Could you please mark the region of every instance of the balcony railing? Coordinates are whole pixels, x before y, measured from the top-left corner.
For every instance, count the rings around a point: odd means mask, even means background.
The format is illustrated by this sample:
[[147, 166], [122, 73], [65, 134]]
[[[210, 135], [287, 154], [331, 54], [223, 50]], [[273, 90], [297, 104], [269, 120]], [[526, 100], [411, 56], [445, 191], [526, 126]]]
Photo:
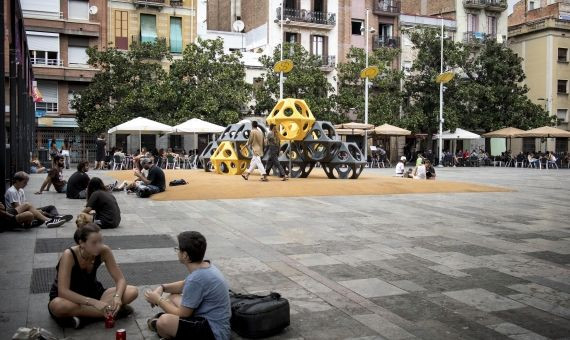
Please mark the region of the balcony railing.
[[503, 11], [507, 9], [508, 5], [506, 0], [486, 0], [486, 10], [495, 11]]
[[485, 7], [487, 4], [487, 0], [463, 0], [463, 4], [465, 8], [469, 8], [480, 9], [485, 8]]
[[334, 68], [336, 64], [336, 56], [330, 55], [321, 55], [316, 57], [318, 57], [318, 62], [320, 67], [325, 68]]
[[484, 43], [486, 39], [487, 41], [488, 36], [486, 33], [482, 32], [465, 32], [463, 41], [466, 43], [475, 44], [479, 44]]
[[392, 0], [377, 0], [374, 2], [374, 6], [373, 11], [378, 14], [391, 15], [397, 15], [399, 14], [401, 10], [401, 6], [400, 1]]
[[54, 66], [59, 67], [63, 66], [63, 60], [59, 59], [39, 58], [35, 58], [31, 57], [30, 59], [32, 65], [43, 66]]
[[160, 7], [164, 7], [165, 5], [165, 0], [134, 0], [135, 5], [140, 6]]
[[[328, 25], [332, 26], [336, 24], [336, 14], [334, 13], [311, 11], [303, 9], [295, 9], [285, 8], [283, 9], [285, 20], [289, 19], [290, 21], [307, 23], [324, 25]], [[281, 8], [277, 8], [277, 19], [281, 21]]]
[[382, 48], [397, 48], [400, 46], [400, 42], [398, 37], [392, 36], [381, 36], [375, 35], [373, 38], [373, 49]]

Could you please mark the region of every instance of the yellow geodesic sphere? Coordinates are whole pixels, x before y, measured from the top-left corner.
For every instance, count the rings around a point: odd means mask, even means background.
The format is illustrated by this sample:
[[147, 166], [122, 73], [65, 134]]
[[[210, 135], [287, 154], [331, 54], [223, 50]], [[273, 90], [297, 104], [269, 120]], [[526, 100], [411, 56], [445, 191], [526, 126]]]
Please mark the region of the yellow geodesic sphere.
[[233, 142], [225, 141], [220, 143], [210, 160], [217, 174], [240, 175], [248, 168], [249, 164], [249, 160], [240, 160], [237, 153], [234, 149]]
[[304, 100], [292, 98], [286, 98], [280, 100], [273, 109], [266, 120], [267, 124], [275, 124], [279, 133], [280, 140], [297, 141], [302, 141], [306, 135], [311, 129], [315, 121], [314, 117], [308, 106]]

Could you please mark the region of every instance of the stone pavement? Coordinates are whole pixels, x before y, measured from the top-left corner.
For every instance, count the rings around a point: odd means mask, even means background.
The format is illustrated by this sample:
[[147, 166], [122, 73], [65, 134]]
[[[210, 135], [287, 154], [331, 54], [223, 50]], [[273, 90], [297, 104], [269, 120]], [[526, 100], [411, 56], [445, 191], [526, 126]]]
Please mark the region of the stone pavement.
[[[162, 202], [116, 193], [122, 212], [121, 229], [103, 231], [108, 243], [128, 242], [114, 252], [127, 277], [141, 285], [139, 299], [134, 303], [135, 314], [116, 323], [127, 330], [129, 339], [158, 339], [146, 329], [146, 318], [155, 313], [141, 297], [144, 289], [162, 282], [165, 267], [172, 265], [173, 276], [184, 274], [172, 248], [177, 232], [196, 229], [206, 235], [209, 245], [206, 255], [223, 271], [233, 290], [252, 292], [278, 291], [291, 301], [291, 326], [276, 339], [557, 339], [570, 339], [570, 205], [568, 198], [570, 171], [492, 168], [447, 168], [438, 171], [438, 178], [476, 182], [514, 188], [516, 192], [409, 195], [285, 198]], [[71, 222], [58, 229], [37, 228], [33, 230], [0, 233], [0, 339], [8, 339], [19, 325], [41, 326], [59, 335], [80, 339], [113, 339], [114, 331], [106, 331], [102, 323], [96, 323], [79, 330], [59, 329], [48, 315], [46, 285], [51, 283], [54, 267], [64, 247], [71, 244], [75, 225]], [[44, 175], [33, 175], [26, 192], [29, 201], [37, 206], [55, 204], [62, 213], [76, 214], [85, 202], [51, 192], [34, 195]], [[156, 235], [156, 242], [141, 240], [137, 235]], [[91, 176], [98, 175], [109, 181], [104, 172], [90, 171]], [[381, 174], [392, 175], [393, 169], [375, 170]], [[106, 276], [104, 266], [99, 272], [101, 277]]]

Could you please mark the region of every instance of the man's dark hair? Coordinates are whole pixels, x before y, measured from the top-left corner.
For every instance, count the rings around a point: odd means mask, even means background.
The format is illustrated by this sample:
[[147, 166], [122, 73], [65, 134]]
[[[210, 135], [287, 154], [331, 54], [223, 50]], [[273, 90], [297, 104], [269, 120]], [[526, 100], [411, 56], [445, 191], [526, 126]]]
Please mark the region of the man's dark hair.
[[257, 128], [258, 126], [258, 122], [256, 121], [252, 121], [252, 126], [253, 128]]
[[77, 166], [77, 171], [81, 171], [80, 172], [84, 169], [85, 166], [89, 165], [89, 162], [87, 161], [80, 161]]
[[58, 161], [63, 159], [63, 157], [59, 155], [57, 155], [53, 157], [54, 162], [58, 162]]
[[29, 178], [29, 176], [26, 172], [22, 171], [19, 171], [14, 174], [13, 179], [14, 182], [18, 182], [23, 181]]
[[207, 248], [207, 243], [205, 237], [200, 233], [196, 231], [186, 231], [179, 234], [178, 237], [179, 248], [180, 252], [185, 252], [189, 255], [190, 262], [202, 262]]

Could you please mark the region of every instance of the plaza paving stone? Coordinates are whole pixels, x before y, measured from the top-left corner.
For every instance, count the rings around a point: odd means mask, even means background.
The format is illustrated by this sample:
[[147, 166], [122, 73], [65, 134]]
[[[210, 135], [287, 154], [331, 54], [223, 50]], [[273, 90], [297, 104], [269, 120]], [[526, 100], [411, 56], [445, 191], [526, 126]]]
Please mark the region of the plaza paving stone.
[[[223, 271], [233, 291], [263, 293], [276, 290], [291, 301], [291, 326], [276, 339], [570, 339], [570, 202], [568, 198], [570, 170], [488, 168], [449, 168], [438, 170], [438, 180], [462, 181], [506, 187], [516, 191], [489, 193], [422, 194], [244, 199], [231, 200], [155, 201], [115, 192], [122, 214], [121, 228], [102, 232], [112, 245], [118, 262], [139, 284], [140, 296], [133, 304], [136, 313], [116, 324], [127, 329], [128, 339], [159, 339], [146, 328], [146, 319], [156, 312], [142, 298], [144, 290], [159, 282], [166, 263], [175, 266], [172, 272], [183, 274], [173, 249], [178, 232], [198, 229], [208, 240], [207, 257]], [[61, 329], [51, 320], [47, 311], [48, 294], [31, 279], [41, 273], [48, 273], [41, 283], [51, 284], [53, 270], [62, 251], [71, 243], [75, 225], [71, 221], [61, 228], [6, 232], [0, 234], [0, 339], [9, 339], [18, 326], [42, 326], [58, 336], [76, 339], [112, 339], [114, 331], [105, 330], [102, 321], [79, 330]], [[55, 204], [62, 213], [76, 215], [85, 203], [81, 200], [70, 200], [53, 192], [34, 195], [45, 175], [33, 175], [25, 195], [36, 206]], [[90, 175], [112, 181], [103, 171], [91, 171]], [[367, 170], [390, 176], [394, 169]], [[108, 276], [102, 266], [100, 278], [107, 281]], [[148, 239], [153, 234], [157, 242]]]

